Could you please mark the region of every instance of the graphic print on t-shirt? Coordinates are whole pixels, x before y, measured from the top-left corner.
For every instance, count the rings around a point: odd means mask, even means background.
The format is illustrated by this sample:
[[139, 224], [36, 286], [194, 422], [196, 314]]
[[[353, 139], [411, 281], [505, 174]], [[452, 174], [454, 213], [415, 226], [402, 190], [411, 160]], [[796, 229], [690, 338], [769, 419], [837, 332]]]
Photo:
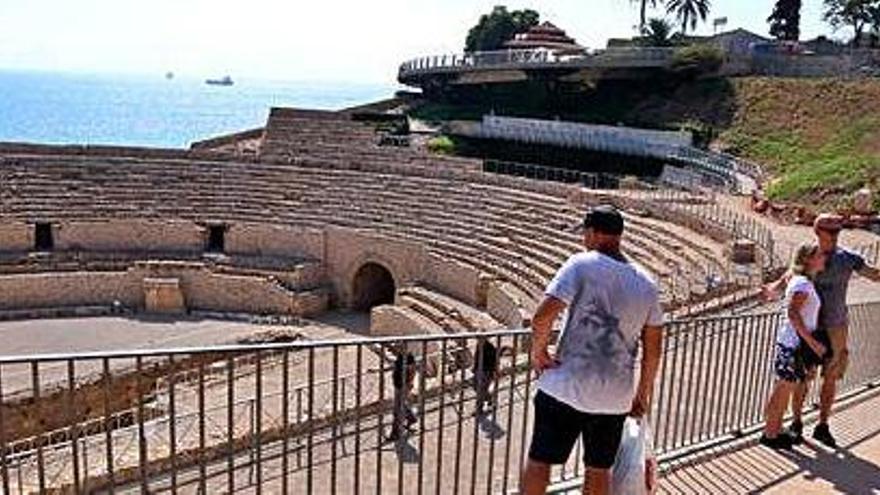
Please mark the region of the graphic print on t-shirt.
[[626, 339], [620, 328], [620, 321], [593, 300], [575, 308], [574, 320], [565, 331], [565, 342], [562, 346], [561, 362], [576, 375], [589, 380], [595, 379], [605, 386], [609, 382], [623, 378], [631, 371], [638, 347], [628, 348]]

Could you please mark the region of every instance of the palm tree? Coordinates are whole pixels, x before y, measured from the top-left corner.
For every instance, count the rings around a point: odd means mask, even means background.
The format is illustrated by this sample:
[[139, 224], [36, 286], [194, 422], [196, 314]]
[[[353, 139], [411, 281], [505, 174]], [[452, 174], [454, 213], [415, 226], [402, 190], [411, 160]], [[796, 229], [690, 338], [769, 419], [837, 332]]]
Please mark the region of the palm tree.
[[705, 21], [708, 15], [710, 8], [710, 0], [667, 0], [667, 12], [675, 14], [682, 26], [682, 34], [686, 34], [689, 25], [691, 30], [695, 30], [698, 20]]
[[640, 14], [639, 33], [644, 34], [646, 27], [647, 21], [646, 17], [648, 4], [653, 8], [656, 7], [658, 0], [631, 0], [632, 3], [640, 2]]

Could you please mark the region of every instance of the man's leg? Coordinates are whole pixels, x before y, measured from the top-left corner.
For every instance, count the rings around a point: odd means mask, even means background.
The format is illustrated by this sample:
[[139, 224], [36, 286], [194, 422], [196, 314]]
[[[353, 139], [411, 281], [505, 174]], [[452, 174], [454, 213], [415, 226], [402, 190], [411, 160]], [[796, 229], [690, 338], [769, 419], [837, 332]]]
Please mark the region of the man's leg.
[[544, 495], [549, 482], [551, 465], [566, 463], [582, 429], [580, 415], [576, 410], [560, 402], [539, 390], [534, 399], [534, 411], [533, 428], [527, 463], [521, 479], [521, 491], [526, 495]]
[[832, 351], [831, 360], [823, 368], [823, 381], [820, 392], [820, 418], [812, 437], [829, 447], [836, 448], [837, 444], [830, 430], [828, 423], [830, 419], [837, 388], [837, 380], [842, 379], [848, 365], [848, 349], [847, 344], [848, 330], [846, 326], [827, 329], [828, 340]]
[[486, 391], [487, 389], [485, 375], [483, 372], [478, 370], [474, 377], [474, 381], [476, 396], [476, 403], [475, 408], [477, 416], [483, 414], [486, 400]]
[[584, 495], [605, 495], [610, 494], [611, 469], [616, 460], [617, 453], [620, 447], [626, 415], [587, 414], [585, 433], [582, 440], [585, 447], [584, 452], [584, 460], [586, 467], [586, 473], [582, 490]]
[[549, 481], [551, 465], [549, 464], [534, 460], [530, 458], [527, 461], [523, 476], [521, 483], [521, 490], [524, 495], [545, 495]]
[[403, 424], [406, 405], [404, 397], [405, 392], [400, 389], [395, 389], [395, 393], [393, 403], [393, 413], [391, 431], [387, 439], [390, 441], [400, 440], [403, 435]]
[[824, 376], [820, 392], [820, 408], [819, 423], [827, 424], [831, 415], [831, 411], [836, 394], [837, 384], [837, 378], [832, 376]]
[[583, 495], [606, 495], [610, 493], [610, 489], [611, 469], [602, 469], [590, 467], [587, 467], [582, 490]]
[[848, 330], [845, 326], [828, 329], [828, 338], [830, 342], [832, 351], [832, 357], [830, 362], [824, 367], [823, 374], [823, 381], [820, 393], [820, 424], [826, 424], [830, 418], [833, 404], [836, 393], [836, 382], [844, 376], [848, 362], [848, 349], [847, 344]]
[[794, 387], [791, 404], [791, 409], [793, 417], [793, 422], [802, 424], [803, 407], [809, 386], [812, 381], [806, 380], [800, 382]]

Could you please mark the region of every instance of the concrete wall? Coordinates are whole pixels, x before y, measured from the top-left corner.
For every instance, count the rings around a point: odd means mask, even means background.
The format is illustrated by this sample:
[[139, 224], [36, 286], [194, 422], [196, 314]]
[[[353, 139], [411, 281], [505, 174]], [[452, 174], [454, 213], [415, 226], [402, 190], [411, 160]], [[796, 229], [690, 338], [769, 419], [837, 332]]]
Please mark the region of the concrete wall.
[[754, 55], [752, 59], [752, 70], [753, 74], [782, 77], [837, 77], [849, 74], [857, 67], [851, 57], [847, 56], [821, 55], [780, 55], [768, 54], [766, 55]]

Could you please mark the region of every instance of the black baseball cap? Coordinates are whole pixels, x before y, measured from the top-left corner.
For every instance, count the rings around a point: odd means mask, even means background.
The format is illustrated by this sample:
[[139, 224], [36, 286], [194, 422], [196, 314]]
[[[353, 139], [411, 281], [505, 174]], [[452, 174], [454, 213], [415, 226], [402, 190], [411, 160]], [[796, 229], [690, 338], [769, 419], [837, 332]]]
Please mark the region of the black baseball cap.
[[610, 235], [622, 235], [624, 228], [624, 220], [622, 215], [613, 205], [607, 204], [603, 204], [591, 208], [587, 211], [582, 222], [573, 227], [574, 231], [581, 232], [589, 228], [593, 229], [597, 232]]

